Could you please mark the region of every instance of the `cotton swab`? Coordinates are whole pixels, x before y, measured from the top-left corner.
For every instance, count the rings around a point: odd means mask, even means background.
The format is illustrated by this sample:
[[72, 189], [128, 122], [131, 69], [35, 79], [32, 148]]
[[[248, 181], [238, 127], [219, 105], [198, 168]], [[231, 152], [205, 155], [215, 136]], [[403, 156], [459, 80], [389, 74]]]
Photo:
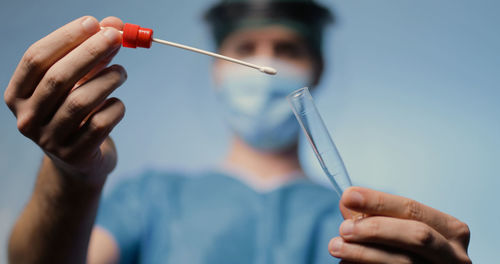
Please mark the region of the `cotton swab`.
[[261, 72], [271, 75], [277, 74], [277, 72], [274, 68], [265, 66], [261, 66], [257, 65], [233, 58], [208, 51], [173, 42], [168, 41], [156, 38], [153, 38], [153, 29], [143, 28], [137, 25], [126, 23], [124, 26], [123, 31], [119, 31], [123, 34], [123, 40], [122, 44], [124, 47], [135, 48], [139, 47], [146, 48], [150, 48], [153, 41], [154, 42], [187, 50], [199, 53], [221, 59], [238, 64], [259, 70]]
[[175, 47], [195, 52], [203, 54], [221, 59], [242, 65], [252, 68], [256, 69], [264, 73], [272, 75], [274, 75], [278, 72], [273, 68], [264, 66], [260, 66], [240, 60], [222, 55], [208, 51], [203, 50], [196, 48], [168, 41], [155, 38], [152, 38], [152, 41], [158, 43]]

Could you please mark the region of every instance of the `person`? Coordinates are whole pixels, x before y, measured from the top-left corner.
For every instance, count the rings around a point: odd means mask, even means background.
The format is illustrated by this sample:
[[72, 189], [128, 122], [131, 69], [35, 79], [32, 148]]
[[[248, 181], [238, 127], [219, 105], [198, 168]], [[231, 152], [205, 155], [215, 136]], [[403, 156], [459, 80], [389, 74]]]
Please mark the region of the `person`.
[[[225, 111], [225, 118], [234, 135], [227, 156], [217, 169], [192, 174], [149, 170], [120, 184], [100, 202], [101, 191], [107, 176], [115, 167], [117, 159], [115, 146], [108, 134], [124, 115], [124, 103], [109, 95], [126, 80], [127, 75], [122, 65], [107, 66], [120, 49], [122, 21], [110, 16], [100, 22], [89, 16], [79, 18], [58, 29], [29, 47], [18, 65], [4, 94], [5, 101], [16, 117], [19, 131], [39, 145], [45, 153], [32, 196], [13, 228], [9, 243], [9, 259], [11, 263], [206, 263], [329, 263], [341, 260], [345, 263], [472, 263], [467, 254], [470, 233], [466, 224], [451, 216], [410, 199], [359, 187], [347, 188], [339, 202], [332, 191], [308, 181], [299, 164], [297, 153], [298, 126], [284, 98], [287, 93], [306, 85], [317, 86], [323, 72], [322, 41], [323, 28], [333, 18], [328, 10], [311, 0], [278, 0], [270, 1], [227, 0], [217, 3], [205, 16], [212, 27], [218, 51], [225, 55], [276, 67], [279, 73], [272, 77], [222, 61], [215, 61], [213, 65], [215, 92]], [[365, 218], [352, 220], [353, 212], [363, 213]]]

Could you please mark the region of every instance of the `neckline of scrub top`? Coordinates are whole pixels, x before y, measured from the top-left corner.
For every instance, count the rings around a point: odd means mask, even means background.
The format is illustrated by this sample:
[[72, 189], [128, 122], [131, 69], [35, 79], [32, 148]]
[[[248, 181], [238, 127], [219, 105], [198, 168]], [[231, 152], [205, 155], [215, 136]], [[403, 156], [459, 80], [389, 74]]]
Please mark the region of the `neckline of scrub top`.
[[304, 180], [309, 182], [308, 179], [302, 171], [295, 171], [283, 176], [277, 177], [273, 177], [266, 183], [260, 181], [250, 173], [243, 170], [230, 165], [226, 163], [224, 163], [219, 166], [213, 169], [216, 171], [229, 178], [233, 179], [238, 182], [259, 193], [269, 193], [280, 189], [290, 185], [293, 185]]

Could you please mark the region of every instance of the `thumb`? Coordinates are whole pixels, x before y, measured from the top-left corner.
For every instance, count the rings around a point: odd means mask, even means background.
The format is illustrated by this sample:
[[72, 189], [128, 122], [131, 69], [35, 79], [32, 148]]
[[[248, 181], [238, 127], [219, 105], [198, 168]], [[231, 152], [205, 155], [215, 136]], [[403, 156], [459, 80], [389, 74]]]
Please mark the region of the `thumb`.
[[344, 219], [352, 219], [354, 215], [358, 214], [357, 213], [351, 210], [346, 207], [340, 202], [339, 204], [339, 208]]
[[345, 190], [339, 202], [339, 208], [341, 212], [344, 219], [353, 219], [355, 220], [363, 218], [367, 216], [369, 216], [368, 215], [355, 211], [352, 210], [348, 208], [344, 205], [345, 200], [347, 199], [345, 196], [349, 197], [349, 189], [352, 187], [349, 187], [349, 188]]

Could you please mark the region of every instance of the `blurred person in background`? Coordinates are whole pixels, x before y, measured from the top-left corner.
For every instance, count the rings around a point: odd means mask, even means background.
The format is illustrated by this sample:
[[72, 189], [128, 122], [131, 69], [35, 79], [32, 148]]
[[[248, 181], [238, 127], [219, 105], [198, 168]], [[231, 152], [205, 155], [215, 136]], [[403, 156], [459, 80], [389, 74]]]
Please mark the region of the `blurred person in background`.
[[[266, 1], [228, 0], [217, 3], [204, 15], [211, 27], [218, 51], [224, 55], [276, 68], [279, 75], [268, 76], [235, 64], [217, 60], [213, 65], [214, 89], [233, 135], [228, 153], [218, 168], [192, 175], [180, 172], [150, 170], [120, 184], [99, 203], [106, 177], [116, 165], [117, 153], [109, 134], [125, 113], [125, 104], [109, 95], [126, 80], [127, 75], [122, 65], [107, 66], [120, 49], [122, 21], [112, 16], [99, 22], [89, 15], [73, 21], [33, 44], [22, 58], [4, 94], [5, 101], [16, 117], [19, 131], [38, 144], [45, 154], [32, 196], [13, 229], [9, 244], [9, 260], [13, 263], [169, 263], [330, 263], [340, 260], [358, 263], [470, 263], [467, 252], [470, 233], [467, 225], [451, 216], [407, 198], [358, 187], [349, 188], [339, 201], [334, 192], [307, 179], [299, 163], [297, 148], [299, 127], [285, 99], [290, 92], [305, 86], [316, 87], [323, 73], [322, 41], [324, 27], [334, 19], [329, 10], [310, 0], [272, 0]], [[353, 211], [367, 215], [364, 219], [351, 220]]]

